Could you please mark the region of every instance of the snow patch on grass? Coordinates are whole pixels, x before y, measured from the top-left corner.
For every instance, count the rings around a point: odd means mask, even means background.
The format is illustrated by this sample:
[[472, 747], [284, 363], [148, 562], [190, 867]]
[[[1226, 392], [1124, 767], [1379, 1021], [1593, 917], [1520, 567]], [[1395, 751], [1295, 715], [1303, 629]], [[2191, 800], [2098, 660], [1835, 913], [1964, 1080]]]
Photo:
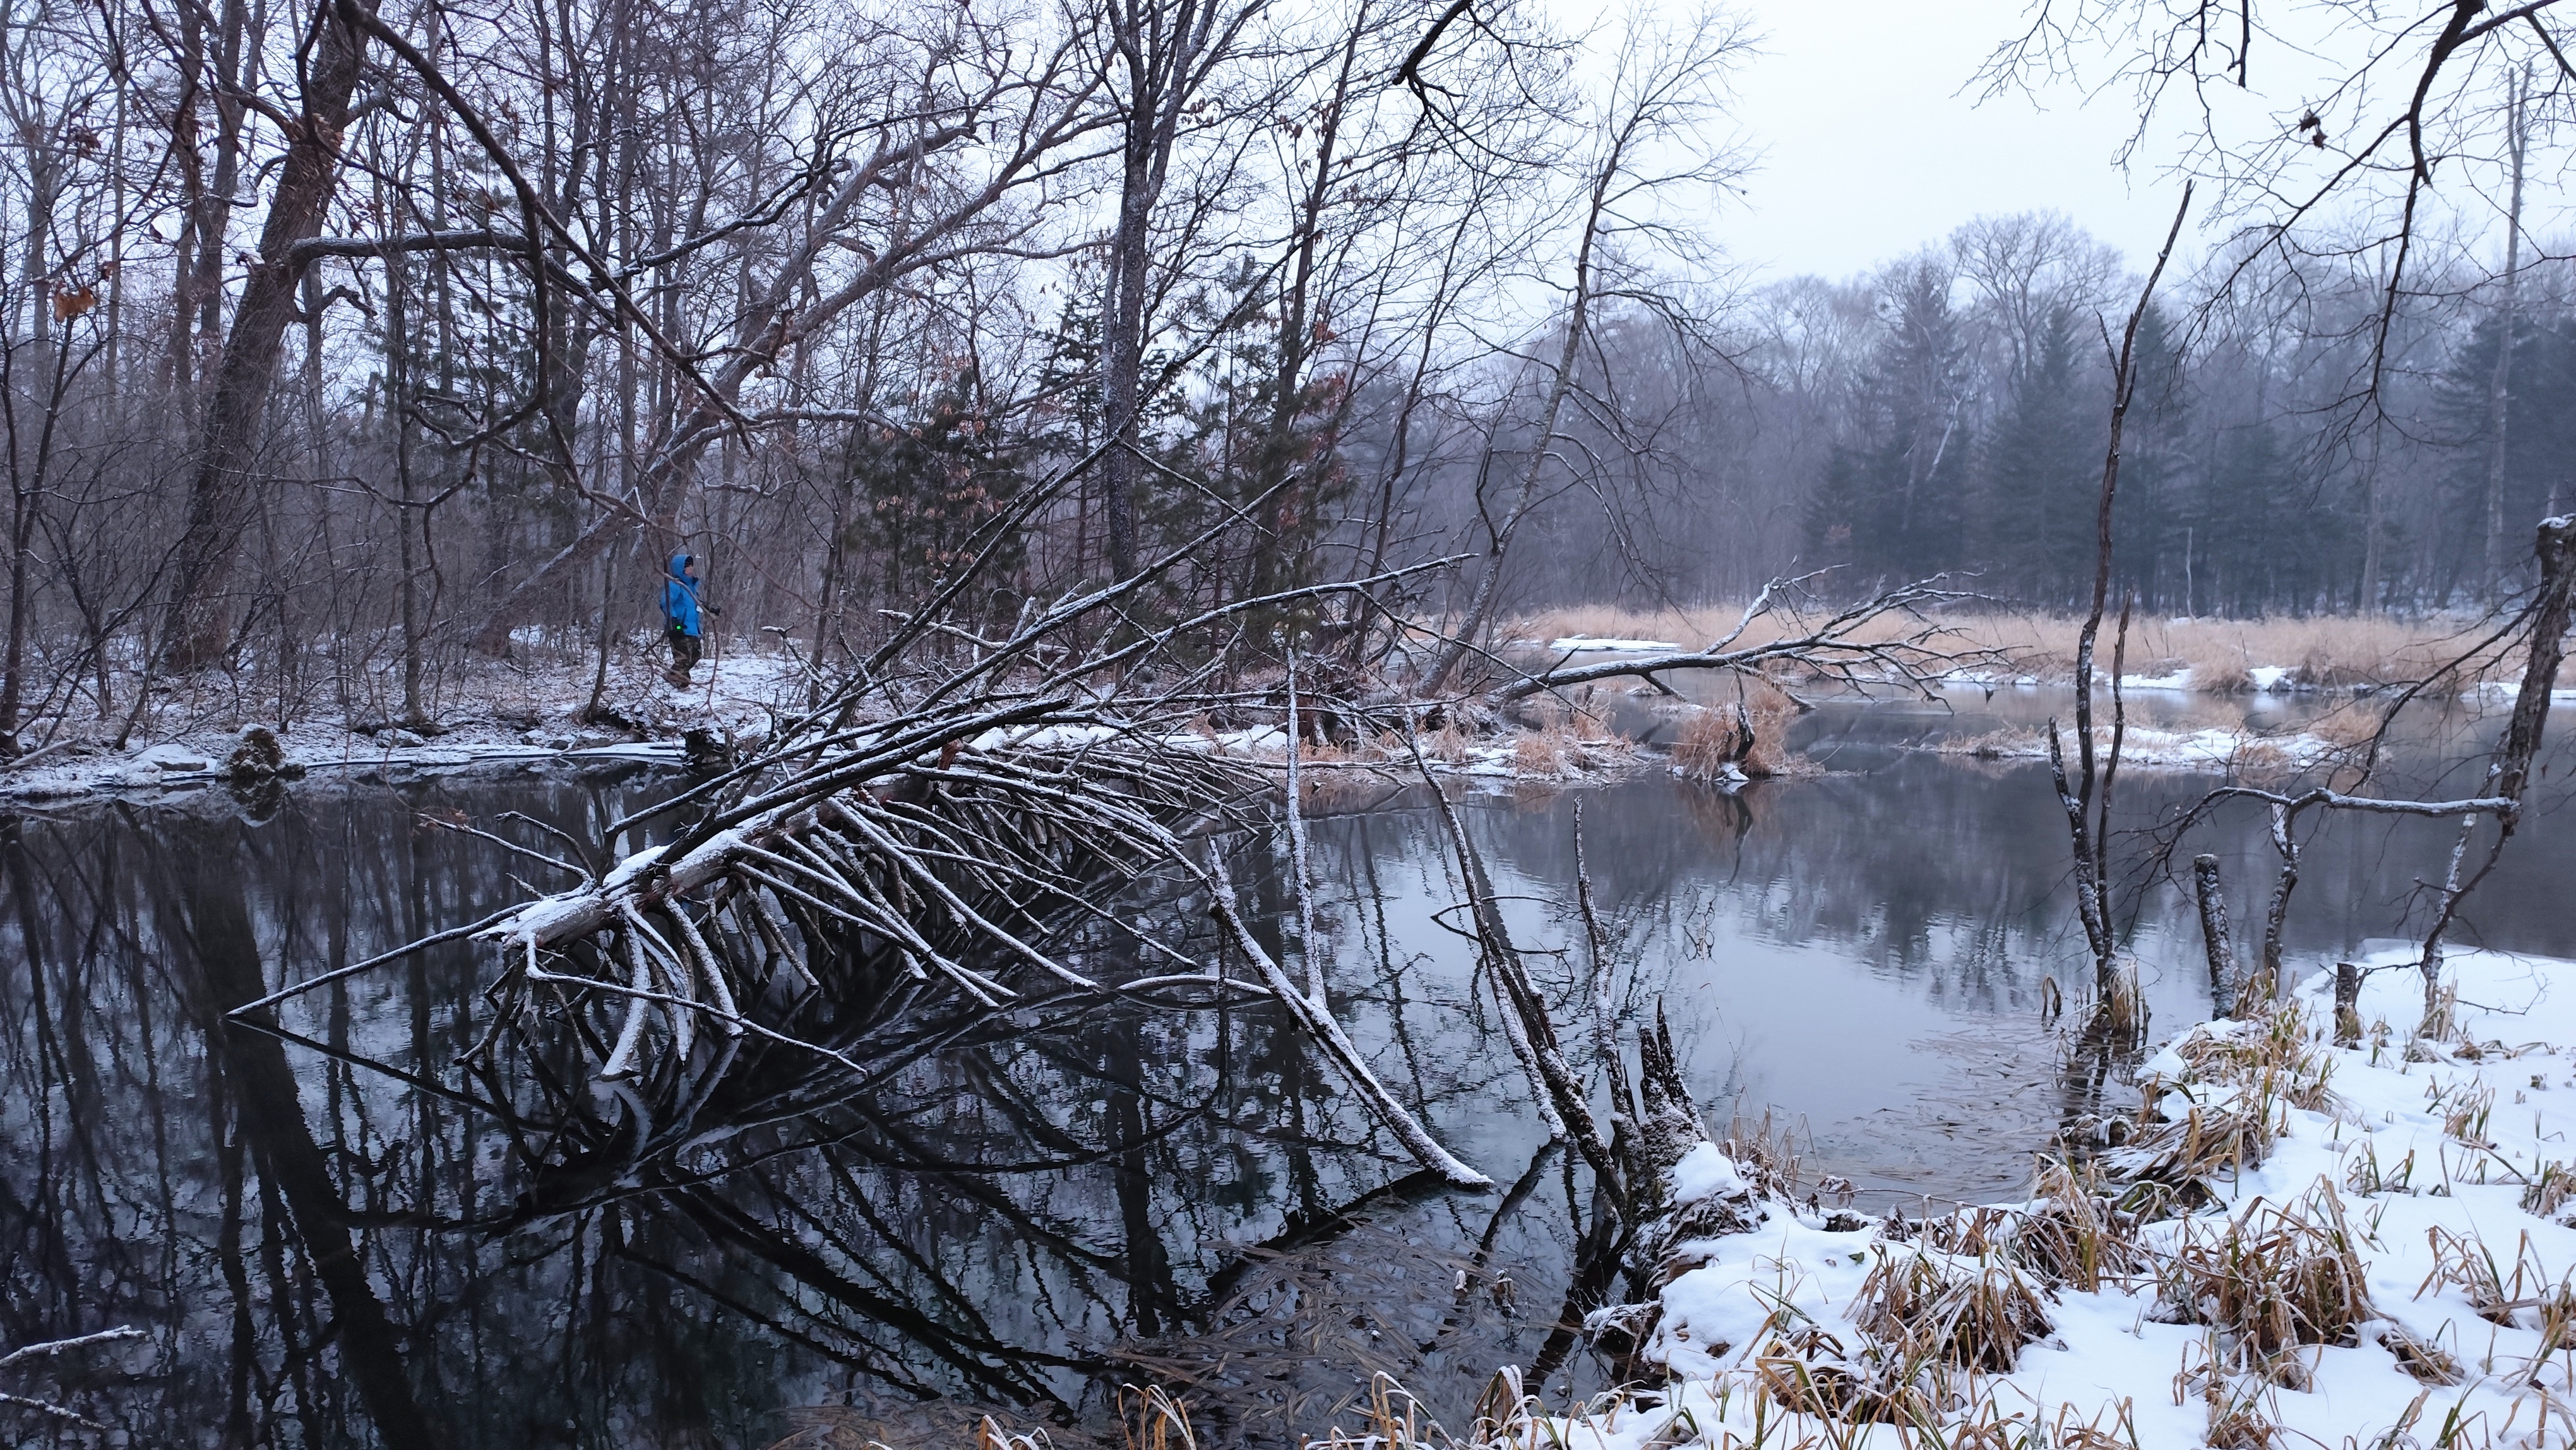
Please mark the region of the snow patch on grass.
[[617, 656], [596, 718], [586, 718], [593, 678], [587, 671], [518, 668], [506, 662], [478, 662], [471, 686], [417, 730], [330, 709], [284, 722], [263, 714], [261, 704], [231, 698], [229, 678], [216, 672], [180, 683], [154, 715], [180, 724], [168, 736], [115, 747], [113, 733], [123, 722], [94, 722], [37, 746], [17, 765], [0, 771], [0, 800], [34, 803], [201, 788], [226, 778], [228, 765], [250, 731], [269, 731], [290, 774], [412, 777], [517, 761], [560, 759], [573, 763], [681, 763], [683, 734], [699, 729], [742, 746], [766, 737], [773, 714], [802, 704], [805, 680], [798, 663], [780, 654], [735, 651], [702, 665], [692, 688], [676, 690], [662, 678], [660, 658], [640, 649]]
[[[2314, 733], [2266, 734], [2244, 729], [2212, 728], [2184, 731], [2166, 730], [2130, 725], [2121, 741], [2121, 768], [2175, 769], [2274, 775], [2311, 769], [2339, 749], [2334, 743]], [[2009, 728], [1981, 735], [1946, 738], [1928, 747], [1937, 753], [1997, 760], [2047, 759], [2049, 752], [2046, 736], [2036, 730]], [[2107, 727], [2096, 730], [2096, 749], [2107, 751], [2112, 734]], [[2071, 757], [2074, 743], [2069, 738], [2065, 746]]]
[[2414, 1039], [2424, 1000], [2409, 948], [2365, 956], [2358, 1045], [2331, 1043], [2331, 972], [2314, 978], [2271, 1014], [2199, 1025], [2169, 1043], [2143, 1066], [2147, 1106], [2122, 1122], [2128, 1144], [2096, 1165], [2044, 1169], [2038, 1198], [1916, 1223], [1859, 1220], [1774, 1199], [1757, 1228], [1686, 1245], [1691, 1265], [1664, 1284], [1643, 1356], [1673, 1376], [1666, 1387], [1549, 1423], [1548, 1443], [1611, 1450], [1692, 1445], [2102, 1447], [2429, 1445], [2495, 1447], [2566, 1441], [2576, 1370], [2576, 963], [2479, 951], [2452, 955], [2441, 1031]]

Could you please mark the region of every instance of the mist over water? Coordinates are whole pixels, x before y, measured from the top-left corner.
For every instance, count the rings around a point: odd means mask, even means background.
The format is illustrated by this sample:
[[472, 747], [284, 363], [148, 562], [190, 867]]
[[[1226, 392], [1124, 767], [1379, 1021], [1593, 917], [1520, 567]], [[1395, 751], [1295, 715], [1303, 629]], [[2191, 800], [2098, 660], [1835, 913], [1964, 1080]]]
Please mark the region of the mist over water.
[[[1384, 1079], [1507, 1193], [1454, 1195], [1411, 1169], [1271, 1012], [1052, 999], [980, 1019], [865, 973], [800, 1008], [798, 1025], [865, 1069], [752, 1039], [668, 1081], [596, 1087], [571, 1053], [460, 1067], [491, 1021], [480, 991], [496, 968], [459, 943], [294, 1000], [273, 1034], [224, 1023], [232, 1005], [513, 902], [545, 867], [419, 818], [521, 811], [585, 836], [669, 781], [534, 773], [403, 785], [314, 783], [260, 800], [220, 794], [9, 822], [0, 838], [0, 1071], [1, 1344], [135, 1323], [149, 1344], [82, 1362], [70, 1382], [139, 1441], [451, 1446], [765, 1443], [804, 1428], [954, 1430], [989, 1408], [1074, 1443], [1109, 1426], [1119, 1383], [1165, 1382], [1188, 1392], [1205, 1427], [1254, 1444], [1324, 1427], [1382, 1367], [1455, 1414], [1502, 1362], [1581, 1389], [1596, 1373], [1556, 1323], [1578, 1256], [1576, 1178], [1550, 1149], [1474, 974], [1454, 870], [1417, 789], [1345, 782], [1317, 801], [1318, 941], [1338, 1009]], [[1853, 1178], [1867, 1206], [2011, 1195], [2071, 1104], [2042, 982], [2079, 990], [2090, 972], [2064, 887], [2064, 825], [2040, 764], [1966, 761], [1912, 747], [2064, 713], [2063, 692], [1968, 691], [1938, 706], [1829, 704], [1799, 721], [1797, 743], [1833, 773], [1723, 793], [1651, 771], [1606, 787], [1467, 796], [1465, 814], [1572, 1047], [1588, 1044], [1588, 962], [1572, 912], [1578, 804], [1585, 861], [1615, 949], [1622, 1016], [1668, 1015], [1711, 1123], [1763, 1117], [1804, 1135], [1807, 1171]], [[2449, 822], [2335, 820], [2309, 844], [2287, 954], [2303, 969], [2399, 931], [2413, 881], [2439, 875]], [[2576, 863], [2556, 788], [2471, 911], [2470, 941], [2511, 950], [2576, 955], [2576, 928], [2552, 894]], [[2186, 889], [2126, 873], [2121, 895], [2160, 1034], [2206, 1015], [2205, 967]], [[2229, 810], [2190, 843], [2220, 855], [2243, 940], [2274, 868], [2259, 812]], [[1211, 955], [1202, 902], [1149, 882], [1115, 903], [1181, 953]], [[1260, 934], [1299, 950], [1275, 841], [1234, 843]], [[2124, 772], [2116, 821], [2145, 829], [2207, 789], [2206, 775]], [[1137, 973], [1106, 939], [1075, 959], [1097, 976]], [[2142, 712], [2207, 713], [2207, 700], [2139, 705]]]

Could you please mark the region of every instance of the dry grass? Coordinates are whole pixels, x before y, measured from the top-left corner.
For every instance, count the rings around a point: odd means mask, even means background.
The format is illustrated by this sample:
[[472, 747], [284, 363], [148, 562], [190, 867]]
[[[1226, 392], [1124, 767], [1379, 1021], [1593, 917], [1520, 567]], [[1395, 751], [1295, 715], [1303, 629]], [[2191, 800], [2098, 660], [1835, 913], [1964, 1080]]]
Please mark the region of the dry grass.
[[2059, 1159], [2043, 1158], [2040, 1163], [2036, 1196], [2014, 1227], [2010, 1246], [2014, 1256], [2048, 1282], [2087, 1292], [2099, 1290], [2106, 1281], [2134, 1274], [2148, 1261], [2136, 1238], [2139, 1218], [2116, 1207], [2094, 1164], [2078, 1167]]
[[[2195, 690], [2230, 694], [2251, 688], [2251, 668], [2286, 667], [2291, 683], [2322, 689], [2345, 689], [2421, 677], [2479, 635], [2466, 621], [2406, 620], [2384, 616], [2325, 616], [2312, 618], [2148, 620], [2133, 624], [2127, 655], [2129, 673], [2157, 677], [2189, 667]], [[1713, 606], [1650, 614], [1605, 606], [1564, 607], [1535, 614], [1512, 626], [1509, 637], [1548, 640], [1572, 635], [1670, 640], [1694, 647], [1727, 633], [1741, 616], [1742, 605]], [[1999, 650], [2022, 673], [2052, 680], [2071, 679], [2079, 621], [2069, 617], [1998, 611], [1963, 611], [1946, 618], [1958, 646]], [[2484, 678], [2509, 678], [2519, 665], [2510, 661]], [[1906, 628], [1909, 621], [1891, 618], [1883, 625], [1890, 637]], [[2108, 638], [2100, 664], [2108, 669]]]
[[1625, 738], [1610, 732], [1596, 717], [1578, 711], [1549, 718], [1537, 729], [1524, 731], [1512, 737], [1512, 768], [1515, 776], [1526, 781], [1549, 781], [1565, 779], [1619, 764], [1630, 757], [1632, 748]]
[[2100, 1028], [2116, 1040], [2133, 1041], [2143, 1036], [2148, 1026], [2148, 1012], [2136, 958], [2122, 955], [2112, 966], [2096, 1009], [2096, 1020]]
[[2492, 1145], [2487, 1132], [2493, 1109], [2495, 1095], [2493, 1087], [2469, 1082], [2449, 1091], [2436, 1088], [2434, 1105], [2444, 1113], [2444, 1131], [2447, 1136], [2470, 1146], [2484, 1148]]
[[2481, 1318], [2498, 1325], [2540, 1332], [2545, 1353], [2576, 1346], [2576, 1274], [2562, 1274], [2553, 1280], [2539, 1261], [2527, 1231], [2521, 1236], [2510, 1276], [2506, 1275], [2483, 1242], [2436, 1225], [2428, 1231], [2428, 1241], [2434, 1255], [2434, 1267], [2415, 1293], [2418, 1299], [2438, 1288], [2458, 1288]]
[[[2235, 1177], [2265, 1161], [2277, 1130], [2265, 1108], [2239, 1098], [2220, 1105], [2192, 1105], [2182, 1117], [2150, 1125], [2129, 1142], [2103, 1155], [2104, 1166], [2131, 1189], [2122, 1202], [2143, 1207], [2181, 1206], [2196, 1200], [2203, 1181], [2223, 1174]], [[2147, 1186], [2177, 1191], [2170, 1195], [2139, 1194], [2136, 1189]]]
[[2576, 1197], [2576, 1165], [2556, 1162], [2543, 1163], [2537, 1175], [2526, 1185], [2519, 1204], [2527, 1212], [2543, 1218], [2556, 1219], [2569, 1200]]
[[[1304, 1438], [1305, 1450], [1531, 1450], [1550, 1441], [1549, 1413], [1539, 1398], [1526, 1387], [1519, 1368], [1507, 1366], [1496, 1374], [1474, 1408], [1469, 1426], [1455, 1435], [1430, 1416], [1412, 1393], [1383, 1373], [1374, 1376], [1367, 1403], [1350, 1426], [1335, 1423], [1324, 1436]], [[1592, 1407], [1592, 1413], [1616, 1416], [1622, 1406], [1615, 1395]], [[1131, 1439], [1130, 1450], [1196, 1450], [1175, 1444], [1146, 1447]]]
[[1680, 725], [1670, 750], [1676, 769], [1689, 778], [1705, 782], [1723, 779], [1730, 764], [1747, 777], [1762, 778], [1794, 773], [1800, 763], [1786, 748], [1787, 729], [1799, 711], [1797, 705], [1784, 691], [1764, 679], [1739, 680], [1738, 699], [1693, 709]]
[[2322, 1179], [2296, 1203], [2272, 1205], [2258, 1199], [2213, 1232], [2196, 1220], [2188, 1224], [2173, 1256], [2163, 1267], [2158, 1291], [2163, 1318], [2212, 1326], [2214, 1361], [2225, 1370], [2259, 1374], [2273, 1383], [2304, 1390], [2309, 1374], [2297, 1351], [2306, 1346], [2357, 1344], [2357, 1326], [2378, 1316], [2366, 1292], [2364, 1268], [2334, 1189]]
[[1473, 742], [1469, 734], [1453, 722], [1443, 725], [1439, 730], [1425, 734], [1422, 738], [1424, 751], [1430, 757], [1452, 765], [1462, 763], [1468, 758]]
[[[2104, 1168], [2123, 1182], [2182, 1190], [2223, 1173], [2235, 1175], [2263, 1163], [2275, 1138], [2285, 1131], [2284, 1106], [2322, 1113], [2338, 1113], [2343, 1107], [2329, 1088], [2335, 1059], [2310, 1036], [2304, 1014], [2292, 1005], [2251, 1001], [2245, 1017], [2223, 1032], [2200, 1026], [2173, 1045], [2195, 1083], [2228, 1090], [2191, 1106], [2180, 1118], [2143, 1120], [2132, 1140], [2104, 1155]], [[2149, 1092], [2150, 1113], [2161, 1092]]]
[[1772, 1111], [1766, 1107], [1760, 1119], [1747, 1118], [1740, 1109], [1731, 1114], [1728, 1126], [1718, 1145], [1733, 1160], [1756, 1195], [1794, 1200], [1800, 1195], [1805, 1153], [1799, 1142], [1800, 1130], [1794, 1126], [1778, 1124]]
[[2045, 1290], [2026, 1276], [2020, 1266], [2002, 1254], [1949, 1255], [1919, 1244], [1910, 1251], [1882, 1245], [1851, 1314], [1856, 1325], [1906, 1363], [1938, 1363], [1952, 1368], [2002, 1373], [2013, 1370], [2021, 1347], [2053, 1332]]
[[2384, 1194], [2411, 1194], [2415, 1191], [2412, 1181], [2416, 1165], [2416, 1154], [2410, 1149], [2404, 1157], [2393, 1164], [2383, 1165], [2379, 1160], [2372, 1142], [2365, 1138], [2346, 1175], [2346, 1186], [2349, 1191], [2364, 1196]]
[[2252, 1090], [2256, 1097], [2313, 1112], [2333, 1112], [2339, 1104], [2329, 1087], [2335, 1060], [2309, 1033], [2304, 1015], [2293, 1007], [2249, 1001], [2233, 1031], [2223, 1036], [2210, 1032], [2194, 1033], [2176, 1045], [2176, 1050], [2199, 1081], [2235, 1084]]

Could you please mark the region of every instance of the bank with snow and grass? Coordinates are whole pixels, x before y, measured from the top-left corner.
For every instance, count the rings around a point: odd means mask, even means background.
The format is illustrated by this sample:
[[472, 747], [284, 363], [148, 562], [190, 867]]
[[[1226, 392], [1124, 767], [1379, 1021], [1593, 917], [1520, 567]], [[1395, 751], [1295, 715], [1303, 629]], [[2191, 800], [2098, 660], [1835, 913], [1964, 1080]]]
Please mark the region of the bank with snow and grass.
[[[290, 723], [264, 724], [212, 698], [173, 712], [173, 728], [156, 740], [119, 746], [107, 732], [67, 733], [0, 768], [0, 803], [42, 807], [284, 779], [403, 780], [491, 769], [646, 765], [674, 769], [721, 764], [761, 748], [778, 725], [806, 707], [808, 681], [791, 659], [748, 651], [709, 663], [695, 686], [676, 690], [649, 667], [623, 667], [597, 709], [577, 682], [502, 687], [506, 666], [474, 707], [453, 710], [441, 724], [418, 729], [336, 715]], [[1559, 710], [1529, 727], [1490, 711], [1452, 711], [1441, 726], [1418, 735], [1419, 755], [1394, 733], [1305, 746], [1303, 757], [1311, 766], [1411, 775], [1418, 760], [1437, 773], [1485, 781], [1557, 783], [1614, 778], [1642, 762], [1638, 750], [1594, 715]], [[1075, 750], [1087, 743], [1143, 739], [1163, 747], [1274, 765], [1283, 760], [1290, 736], [1281, 725], [1150, 724], [1095, 717], [986, 731], [965, 744], [979, 750]]]
[[[2249, 728], [2210, 727], [2182, 730], [2129, 725], [2119, 732], [2119, 763], [2122, 768], [2198, 771], [2236, 776], [2280, 776], [2307, 772], [2329, 762], [2350, 746], [2313, 731], [2267, 732]], [[1933, 753], [1999, 761], [2046, 760], [2050, 754], [2049, 736], [2041, 730], [2009, 727], [1980, 734], [1943, 737], [1928, 747]], [[2107, 755], [2115, 732], [2107, 726], [2095, 730], [2096, 750]], [[2062, 737], [2061, 747], [2071, 758], [2076, 744], [2071, 730]]]
[[1664, 1383], [1544, 1425], [1553, 1444], [1614, 1450], [1687, 1445], [2092, 1447], [2529, 1446], [2576, 1441], [2576, 1436], [2576, 962], [2467, 951], [2448, 958], [2442, 1011], [2424, 1034], [2421, 977], [2405, 952], [2367, 957], [2357, 1014], [2338, 1045], [2328, 971], [2249, 1019], [2196, 1025], [2144, 1061], [2136, 1110], [2072, 1125], [2073, 1152], [2044, 1161], [2029, 1202], [1875, 1219], [1803, 1195], [1756, 1151], [1737, 1162], [1704, 1144], [1674, 1172], [1675, 1218], [1735, 1228], [1673, 1244], [1655, 1300], [1598, 1316], [1633, 1337], [1632, 1363]]
[[692, 688], [675, 689], [646, 657], [621, 658], [605, 680], [489, 662], [463, 697], [434, 722], [396, 723], [355, 710], [317, 709], [282, 719], [264, 702], [240, 698], [218, 674], [171, 684], [146, 727], [129, 729], [129, 722], [61, 722], [55, 734], [0, 770], [0, 800], [35, 805], [280, 778], [408, 778], [553, 760], [577, 766], [640, 763], [674, 766], [755, 746], [806, 694], [807, 678], [792, 659], [746, 649], [706, 663]]

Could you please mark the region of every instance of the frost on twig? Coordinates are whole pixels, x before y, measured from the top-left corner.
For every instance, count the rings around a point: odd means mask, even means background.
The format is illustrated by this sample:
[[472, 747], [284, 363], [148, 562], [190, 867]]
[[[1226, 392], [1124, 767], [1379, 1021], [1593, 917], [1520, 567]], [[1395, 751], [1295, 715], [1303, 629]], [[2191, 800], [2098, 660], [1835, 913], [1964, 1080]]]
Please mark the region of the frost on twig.
[[[121, 1326], [91, 1333], [27, 1345], [0, 1355], [0, 1371], [100, 1345], [148, 1338], [141, 1328]], [[0, 1404], [37, 1413], [59, 1422], [102, 1431], [110, 1428], [54, 1401], [29, 1395], [0, 1392]]]

